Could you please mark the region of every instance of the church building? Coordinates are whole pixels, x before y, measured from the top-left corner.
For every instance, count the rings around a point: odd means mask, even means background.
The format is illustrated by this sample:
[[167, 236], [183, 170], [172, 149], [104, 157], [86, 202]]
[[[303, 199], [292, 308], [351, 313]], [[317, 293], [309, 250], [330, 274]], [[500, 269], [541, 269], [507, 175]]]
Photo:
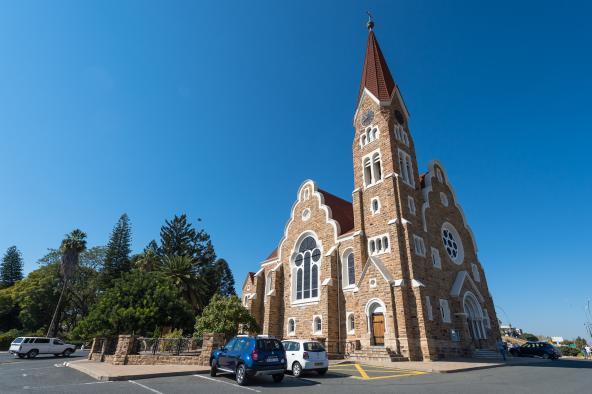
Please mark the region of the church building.
[[248, 274], [242, 288], [242, 302], [260, 324], [263, 333], [286, 339], [292, 338], [315, 339], [324, 343], [330, 355], [338, 356], [347, 355], [355, 359], [382, 358], [394, 360], [433, 360], [452, 357], [471, 356], [494, 349], [499, 336], [498, 322], [474, 236], [442, 163], [435, 160], [428, 163], [427, 172], [419, 173], [414, 142], [409, 126], [409, 115], [399, 89], [392, 76], [374, 33], [374, 23], [369, 20], [367, 45], [356, 111], [353, 118], [354, 135], [352, 144], [354, 187], [350, 202], [324, 190], [312, 180], [305, 181], [299, 187], [279, 244], [255, 271]]

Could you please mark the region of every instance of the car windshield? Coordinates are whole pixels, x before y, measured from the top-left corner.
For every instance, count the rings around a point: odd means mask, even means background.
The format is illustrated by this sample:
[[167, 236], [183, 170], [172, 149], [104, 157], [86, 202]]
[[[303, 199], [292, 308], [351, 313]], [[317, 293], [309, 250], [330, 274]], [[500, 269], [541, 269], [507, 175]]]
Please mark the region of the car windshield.
[[321, 352], [325, 351], [325, 350], [321, 344], [317, 342], [307, 342], [305, 343], [304, 344], [304, 350], [310, 352]]
[[23, 340], [23, 338], [19, 337], [17, 338], [11, 343], [16, 344], [20, 344]]
[[265, 351], [268, 351], [279, 350], [283, 349], [282, 345], [280, 341], [275, 339], [258, 339], [257, 342], [257, 349]]

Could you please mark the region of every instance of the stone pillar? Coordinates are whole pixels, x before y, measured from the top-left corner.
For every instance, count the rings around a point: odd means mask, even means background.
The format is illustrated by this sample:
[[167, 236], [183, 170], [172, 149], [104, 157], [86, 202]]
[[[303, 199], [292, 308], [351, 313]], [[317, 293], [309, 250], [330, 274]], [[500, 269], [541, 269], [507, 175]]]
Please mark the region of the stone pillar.
[[210, 356], [213, 350], [217, 349], [224, 344], [224, 334], [218, 333], [204, 333], [201, 353], [199, 357], [199, 365], [208, 366], [210, 361]]
[[93, 340], [88, 357], [89, 360], [92, 360], [93, 354], [94, 353], [98, 353], [98, 346], [99, 342], [98, 338], [94, 337]]
[[113, 365], [123, 365], [127, 364], [128, 357], [127, 356], [133, 352], [134, 348], [135, 337], [132, 335], [119, 335], [117, 345], [113, 359]]

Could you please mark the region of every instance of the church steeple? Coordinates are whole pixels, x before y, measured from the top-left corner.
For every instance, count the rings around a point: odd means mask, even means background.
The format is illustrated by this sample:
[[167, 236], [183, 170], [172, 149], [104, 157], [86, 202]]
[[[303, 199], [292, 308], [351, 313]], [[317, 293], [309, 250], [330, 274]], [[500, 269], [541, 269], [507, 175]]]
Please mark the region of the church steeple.
[[374, 26], [374, 21], [370, 18], [367, 25], [369, 32], [366, 52], [358, 101], [360, 98], [365, 88], [381, 102], [388, 102], [391, 98], [396, 86], [385, 59], [380, 48], [373, 30]]

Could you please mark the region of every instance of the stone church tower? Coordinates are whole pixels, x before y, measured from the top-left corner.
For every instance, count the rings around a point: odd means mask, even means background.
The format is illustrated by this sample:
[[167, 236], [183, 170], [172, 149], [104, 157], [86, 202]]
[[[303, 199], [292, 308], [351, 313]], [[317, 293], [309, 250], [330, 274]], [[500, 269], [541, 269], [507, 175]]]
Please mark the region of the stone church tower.
[[351, 203], [320, 189], [314, 181], [305, 181], [300, 187], [280, 244], [261, 264], [259, 271], [249, 273], [243, 285], [242, 301], [260, 324], [264, 333], [283, 338], [313, 338], [323, 342], [330, 354], [391, 359], [438, 359], [453, 356], [468, 356], [481, 349], [494, 349], [499, 332], [494, 306], [477, 253], [474, 237], [442, 165], [436, 161], [429, 162], [427, 173], [419, 174], [413, 139], [409, 127], [409, 115], [399, 89], [392, 76], [374, 33], [374, 24], [370, 20], [368, 39], [356, 111], [354, 116], [353, 161], [354, 186]]

